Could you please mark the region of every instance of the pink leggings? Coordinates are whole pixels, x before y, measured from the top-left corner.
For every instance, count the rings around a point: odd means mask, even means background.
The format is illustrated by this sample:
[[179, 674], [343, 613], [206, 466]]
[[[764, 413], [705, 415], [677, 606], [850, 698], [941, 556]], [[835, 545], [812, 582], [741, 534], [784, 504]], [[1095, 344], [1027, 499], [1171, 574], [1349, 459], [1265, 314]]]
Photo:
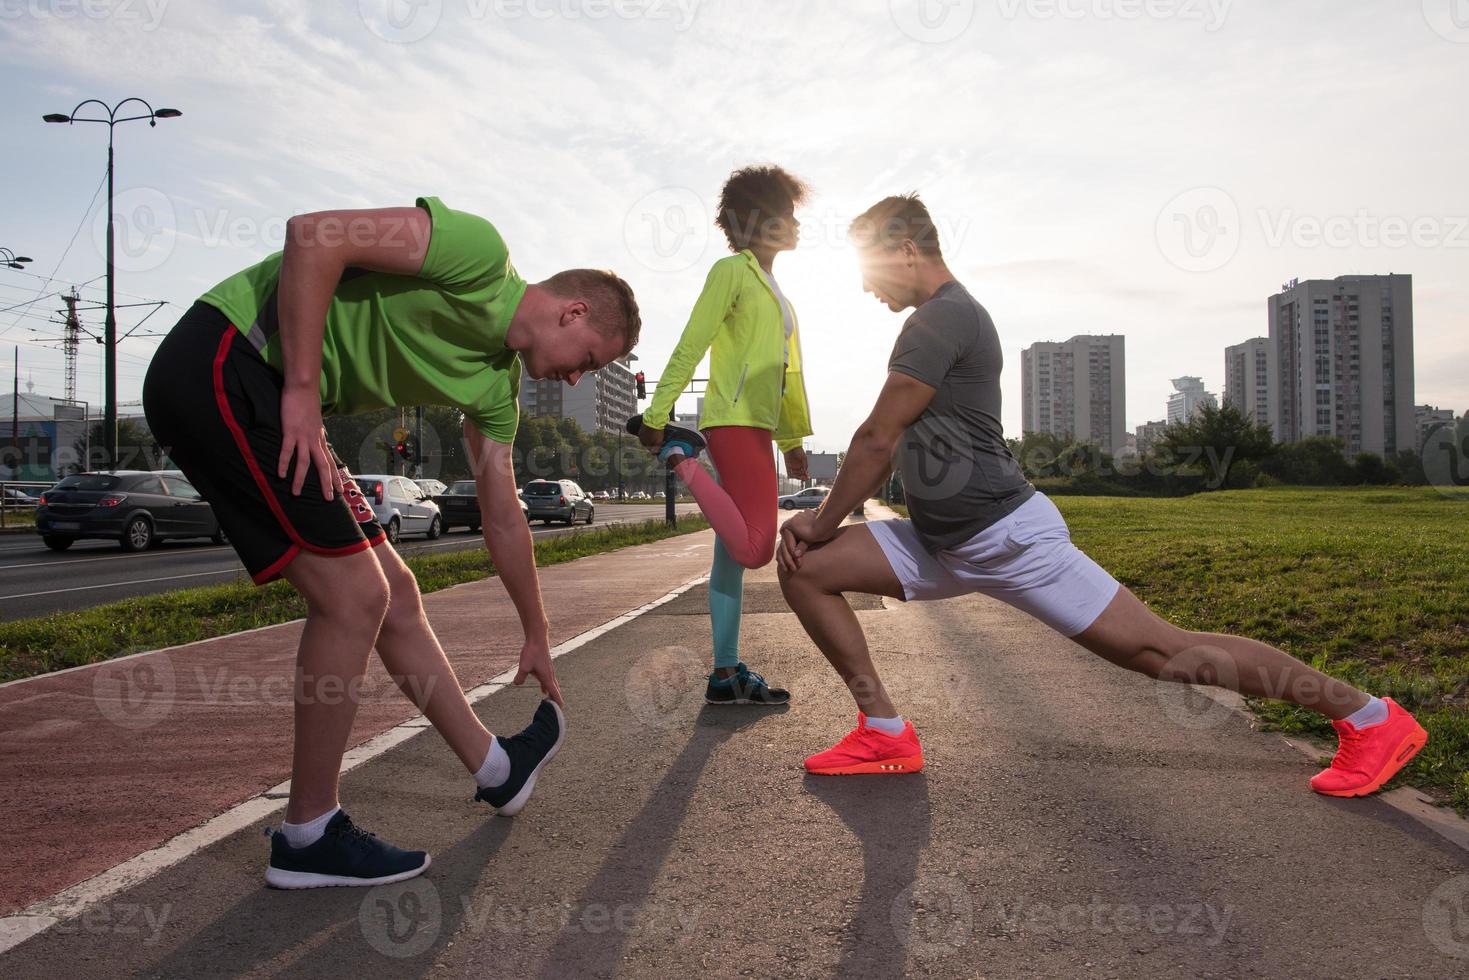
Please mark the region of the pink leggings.
[[703, 430], [710, 456], [719, 474], [718, 483], [696, 460], [686, 459], [675, 468], [676, 473], [689, 489], [730, 556], [745, 568], [756, 569], [770, 562], [775, 550], [777, 515], [777, 485], [771, 433], [767, 430], [749, 427], [727, 426]]

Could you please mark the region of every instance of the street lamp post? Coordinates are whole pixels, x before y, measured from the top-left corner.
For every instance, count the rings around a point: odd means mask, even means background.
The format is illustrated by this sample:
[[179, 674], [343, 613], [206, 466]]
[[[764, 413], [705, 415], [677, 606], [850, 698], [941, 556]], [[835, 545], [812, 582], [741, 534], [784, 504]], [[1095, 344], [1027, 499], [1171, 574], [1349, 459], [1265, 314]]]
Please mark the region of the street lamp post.
[[24, 270], [24, 264], [33, 261], [30, 257], [17, 255], [11, 250], [0, 246], [0, 266], [4, 266], [12, 269], [20, 270]]
[[[116, 331], [114, 250], [115, 244], [113, 203], [114, 183], [114, 148], [113, 131], [116, 125], [123, 122], [147, 119], [153, 128], [158, 119], [177, 118], [183, 114], [178, 110], [169, 108], [154, 109], [145, 99], [130, 97], [110, 107], [102, 101], [93, 99], [78, 104], [70, 114], [47, 114], [42, 118], [48, 123], [96, 122], [109, 125], [107, 185], [106, 306], [104, 338], [105, 351], [104, 422], [104, 442], [108, 467], [114, 466], [117, 457]], [[148, 110], [146, 114], [118, 118], [118, 112], [130, 102], [138, 102]], [[92, 104], [99, 106], [106, 112], [106, 118], [82, 117], [77, 114], [85, 107]]]

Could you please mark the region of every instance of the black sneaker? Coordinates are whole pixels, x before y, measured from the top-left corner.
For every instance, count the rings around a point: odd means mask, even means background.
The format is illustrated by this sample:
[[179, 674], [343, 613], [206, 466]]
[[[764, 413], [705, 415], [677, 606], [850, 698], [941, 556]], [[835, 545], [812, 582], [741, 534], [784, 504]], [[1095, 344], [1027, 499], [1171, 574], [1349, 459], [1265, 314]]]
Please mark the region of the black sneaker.
[[784, 689], [770, 687], [761, 675], [750, 670], [742, 661], [737, 666], [736, 673], [727, 678], [720, 678], [712, 671], [706, 689], [706, 702], [710, 704], [755, 705], [781, 705], [790, 702], [790, 693]]
[[339, 810], [329, 822], [322, 837], [301, 849], [290, 846], [283, 831], [266, 828], [266, 834], [271, 838], [271, 855], [266, 874], [267, 885], [283, 889], [300, 889], [337, 886], [372, 886], [396, 882], [416, 877], [429, 867], [431, 860], [425, 851], [406, 851], [380, 840], [374, 835], [355, 826], [344, 810]]
[[[695, 458], [706, 449], [706, 441], [699, 432], [670, 422], [664, 426], [664, 444], [658, 455], [660, 459], [664, 458], [665, 452], [672, 450], [690, 458]], [[626, 428], [630, 434], [638, 435], [642, 426], [642, 414], [631, 416], [627, 421]]]
[[511, 772], [506, 782], [496, 787], [482, 788], [475, 795], [474, 800], [488, 802], [500, 816], [514, 816], [522, 810], [532, 794], [539, 772], [558, 752], [564, 736], [564, 716], [556, 703], [546, 698], [540, 703], [530, 725], [520, 733], [508, 739], [496, 736], [511, 760]]

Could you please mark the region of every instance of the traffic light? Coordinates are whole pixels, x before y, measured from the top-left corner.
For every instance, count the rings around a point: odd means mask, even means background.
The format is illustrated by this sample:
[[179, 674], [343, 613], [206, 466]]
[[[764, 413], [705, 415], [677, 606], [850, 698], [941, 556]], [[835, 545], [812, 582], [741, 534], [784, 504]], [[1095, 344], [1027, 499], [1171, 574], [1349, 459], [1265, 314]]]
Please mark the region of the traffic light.
[[400, 439], [394, 445], [394, 453], [401, 459], [406, 462], [411, 462], [414, 457], [414, 449], [411, 443], [406, 439]]
[[645, 372], [640, 371], [635, 374], [635, 378], [637, 394], [637, 399], [647, 399]]

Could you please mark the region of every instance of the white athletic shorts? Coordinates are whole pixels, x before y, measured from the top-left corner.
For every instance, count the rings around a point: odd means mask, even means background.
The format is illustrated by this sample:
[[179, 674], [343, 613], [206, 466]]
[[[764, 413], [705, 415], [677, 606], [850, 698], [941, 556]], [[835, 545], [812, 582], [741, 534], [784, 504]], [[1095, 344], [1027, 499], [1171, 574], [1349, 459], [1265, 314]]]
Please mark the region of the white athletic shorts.
[[910, 520], [893, 520], [867, 523], [903, 588], [905, 600], [935, 600], [976, 593], [995, 598], [1027, 613], [1069, 638], [1088, 629], [1117, 594], [1120, 584], [1071, 542], [1069, 531], [1060, 511], [1039, 491], [1017, 509], [964, 543], [932, 555], [924, 548]]

